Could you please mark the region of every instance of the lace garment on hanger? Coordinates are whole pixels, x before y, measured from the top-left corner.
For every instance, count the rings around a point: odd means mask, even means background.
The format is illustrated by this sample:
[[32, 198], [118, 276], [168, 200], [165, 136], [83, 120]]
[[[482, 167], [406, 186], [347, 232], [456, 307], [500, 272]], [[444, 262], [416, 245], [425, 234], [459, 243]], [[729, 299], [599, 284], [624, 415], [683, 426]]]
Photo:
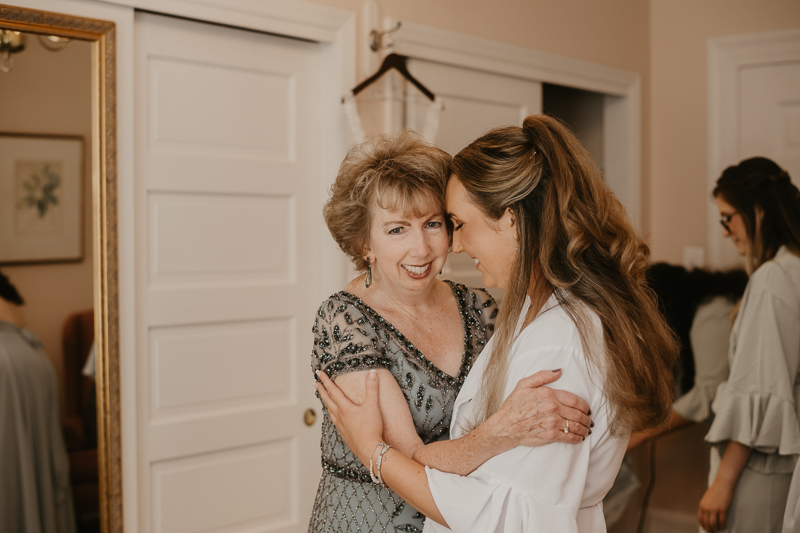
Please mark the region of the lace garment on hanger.
[[[420, 133], [429, 143], [435, 143], [436, 137], [439, 127], [441, 114], [444, 108], [443, 100], [437, 95], [428, 108], [426, 115], [425, 123]], [[366, 136], [362, 126], [356, 103], [356, 97], [352, 93], [348, 93], [342, 98], [343, 109], [355, 141], [357, 143], [363, 142]]]

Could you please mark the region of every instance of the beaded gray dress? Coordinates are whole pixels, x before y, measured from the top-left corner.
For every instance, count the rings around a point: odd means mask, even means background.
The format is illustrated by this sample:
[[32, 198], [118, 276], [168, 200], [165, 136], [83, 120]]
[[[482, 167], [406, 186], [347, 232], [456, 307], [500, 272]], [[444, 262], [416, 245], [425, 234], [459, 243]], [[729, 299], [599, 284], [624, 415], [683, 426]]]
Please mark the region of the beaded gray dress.
[[[440, 370], [399, 331], [356, 296], [343, 291], [333, 295], [320, 306], [313, 329], [315, 341], [312, 357], [312, 370], [322, 369], [332, 378], [348, 372], [385, 367], [394, 375], [407, 400], [417, 432], [425, 444], [448, 438], [453, 403], [474, 361], [493, 333], [497, 307], [491, 296], [483, 289], [474, 290], [448, 281], [457, 302], [461, 317], [464, 337], [464, 349], [459, 374], [453, 377]], [[323, 471], [309, 525], [309, 533], [422, 532], [424, 517], [387, 487], [372, 483], [368, 469], [344, 443], [323, 406], [321, 450]]]

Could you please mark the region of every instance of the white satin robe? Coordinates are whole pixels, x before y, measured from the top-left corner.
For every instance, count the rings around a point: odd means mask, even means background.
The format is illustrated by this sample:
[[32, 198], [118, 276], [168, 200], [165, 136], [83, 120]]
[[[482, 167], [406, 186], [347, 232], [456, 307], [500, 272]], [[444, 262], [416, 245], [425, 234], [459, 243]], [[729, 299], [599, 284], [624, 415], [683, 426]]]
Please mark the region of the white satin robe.
[[[562, 377], [547, 386], [572, 392], [590, 404], [594, 426], [591, 434], [581, 445], [556, 443], [536, 448], [519, 447], [493, 458], [465, 477], [426, 468], [429, 485], [437, 506], [451, 529], [447, 529], [429, 518], [425, 523], [424, 533], [445, 532], [515, 532], [600, 533], [606, 531], [601, 502], [612, 485], [625, 453], [630, 434], [617, 438], [611, 436], [608, 425], [609, 409], [602, 390], [604, 378], [601, 372], [588, 366], [577, 327], [552, 296], [537, 316], [514, 340], [509, 361], [509, 377], [505, 389], [505, 397], [511, 393], [518, 380], [541, 370], [562, 369]], [[473, 406], [493, 343], [493, 337], [467, 378], [455, 402], [450, 434], [453, 439], [463, 436], [462, 426], [473, 415]], [[591, 317], [599, 335], [601, 329], [599, 318], [591, 312]], [[530, 304], [529, 299], [522, 310], [518, 330]], [[604, 360], [598, 352], [597, 359]]]

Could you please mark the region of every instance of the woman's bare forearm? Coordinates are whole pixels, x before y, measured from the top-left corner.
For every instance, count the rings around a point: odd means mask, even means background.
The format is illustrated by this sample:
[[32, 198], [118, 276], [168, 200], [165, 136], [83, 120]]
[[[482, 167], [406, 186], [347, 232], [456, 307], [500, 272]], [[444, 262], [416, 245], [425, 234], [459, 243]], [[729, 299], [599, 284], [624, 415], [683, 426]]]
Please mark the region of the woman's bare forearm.
[[418, 447], [413, 451], [412, 458], [417, 462], [440, 471], [466, 476], [478, 468], [489, 459], [504, 452], [514, 448], [515, 444], [509, 438], [496, 437], [491, 434], [491, 423], [488, 421], [463, 437], [452, 440], [440, 441]]
[[418, 462], [437, 470], [465, 476], [471, 473], [491, 458], [519, 446], [535, 447], [557, 442], [578, 444], [590, 433], [591, 420], [586, 414], [589, 410], [588, 404], [570, 392], [555, 390], [541, 386], [560, 377], [560, 371], [542, 371], [520, 380], [512, 393], [506, 399], [500, 409], [479, 426], [463, 437], [449, 441], [442, 441], [423, 446], [419, 445], [413, 449], [411, 456]]
[[736, 441], [729, 441], [720, 463], [717, 474], [714, 482], [724, 484], [730, 487], [735, 487], [741, 473], [748, 461], [753, 449]]
[[659, 426], [645, 430], [632, 434], [626, 452], [628, 452], [636, 448], [645, 442], [652, 439], [657, 438], [663, 434], [674, 430], [694, 422], [685, 418], [677, 412], [673, 410], [671, 414], [668, 422]]
[[391, 449], [385, 458], [385, 463], [381, 470], [384, 482], [402, 498], [427, 517], [448, 528], [448, 526], [433, 497], [429, 485], [424, 466]]

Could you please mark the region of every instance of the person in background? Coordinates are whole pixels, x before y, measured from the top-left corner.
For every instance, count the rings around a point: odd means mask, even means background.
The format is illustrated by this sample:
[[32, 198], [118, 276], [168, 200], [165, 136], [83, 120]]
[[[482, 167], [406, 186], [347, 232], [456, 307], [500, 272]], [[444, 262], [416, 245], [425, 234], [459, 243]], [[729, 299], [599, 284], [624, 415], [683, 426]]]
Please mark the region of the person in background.
[[800, 449], [800, 385], [798, 373], [800, 366], [800, 193], [786, 172], [770, 159], [756, 156], [724, 170], [713, 192], [725, 236], [731, 240], [745, 260], [750, 277], [732, 326], [729, 354], [730, 373], [727, 381], [720, 384], [712, 406], [715, 417], [705, 440], [713, 444], [709, 487], [699, 503], [698, 518], [701, 526], [708, 531], [779, 533], [782, 527], [790, 484], [800, 482], [797, 473], [793, 482], [792, 476]]
[[676, 379], [679, 396], [674, 403], [668, 424], [646, 431], [633, 434], [628, 445], [628, 452], [650, 439], [688, 424], [704, 422], [711, 416], [711, 407], [718, 385], [728, 378], [728, 339], [730, 335], [731, 315], [747, 284], [747, 273], [742, 270], [715, 272], [699, 269], [688, 270], [683, 267], [664, 263], [654, 263], [648, 271], [648, 282], [657, 295], [660, 307], [668, 323], [681, 341], [680, 370]]
[[[713, 272], [702, 269], [688, 270], [684, 267], [661, 262], [652, 264], [648, 270], [648, 283], [657, 296], [659, 307], [681, 344], [680, 359], [675, 371], [676, 399], [667, 423], [632, 435], [627, 448], [628, 453], [646, 442], [670, 431], [710, 419], [712, 402], [718, 385], [728, 377], [728, 338], [730, 334], [731, 314], [736, 303], [741, 297], [747, 282], [747, 273], [740, 269], [722, 272]], [[626, 455], [614, 484], [604, 500], [603, 509], [609, 529], [622, 520], [634, 496], [641, 485], [634, 471], [632, 456]], [[643, 504], [645, 509], [635, 509], [641, 515], [646, 510], [654, 480], [651, 478]], [[655, 457], [651, 452], [649, 461], [655, 461]]]
[[75, 523], [70, 484], [68, 459], [63, 440], [59, 411], [57, 381], [54, 368], [37, 337], [27, 328], [22, 308], [24, 301], [10, 281], [0, 272], [0, 426], [2, 433], [0, 440], [0, 482], [2, 489], [0, 500], [0, 531], [19, 533], [75, 533]]

